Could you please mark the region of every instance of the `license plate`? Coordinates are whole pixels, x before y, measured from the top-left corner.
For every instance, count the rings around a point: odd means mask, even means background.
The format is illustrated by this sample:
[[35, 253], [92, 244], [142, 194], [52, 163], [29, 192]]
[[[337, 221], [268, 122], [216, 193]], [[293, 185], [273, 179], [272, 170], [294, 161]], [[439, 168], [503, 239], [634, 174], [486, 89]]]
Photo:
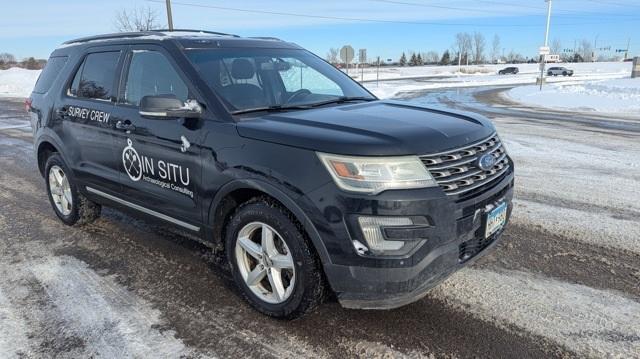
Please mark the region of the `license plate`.
[[502, 228], [506, 222], [507, 212], [507, 203], [503, 202], [495, 208], [488, 213], [486, 223], [485, 234], [485, 238], [488, 238]]

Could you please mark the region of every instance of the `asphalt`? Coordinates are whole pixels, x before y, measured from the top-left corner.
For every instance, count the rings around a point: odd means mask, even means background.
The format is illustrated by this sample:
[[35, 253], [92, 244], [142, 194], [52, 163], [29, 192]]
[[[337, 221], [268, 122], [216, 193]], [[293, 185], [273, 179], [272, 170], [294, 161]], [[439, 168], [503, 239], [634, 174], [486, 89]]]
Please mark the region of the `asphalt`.
[[[6, 324], [0, 327], [0, 357], [263, 357], [267, 358], [330, 357], [390, 357], [499, 358], [581, 357], [606, 355], [630, 357], [640, 356], [640, 333], [636, 325], [621, 322], [616, 315], [603, 316], [595, 323], [608, 334], [564, 333], [560, 329], [585, 319], [579, 308], [572, 315], [543, 322], [548, 330], [540, 330], [518, 316], [523, 307], [513, 307], [513, 315], [505, 318], [488, 310], [463, 294], [472, 292], [465, 279], [475, 277], [490, 281], [493, 274], [513, 279], [524, 287], [530, 283], [541, 283], [557, 293], [577, 289], [619, 297], [633, 309], [640, 299], [640, 251], [585, 244], [581, 237], [570, 232], [557, 234], [525, 213], [514, 212], [523, 219], [512, 222], [497, 250], [417, 303], [393, 311], [363, 311], [342, 309], [336, 301], [327, 302], [311, 315], [295, 321], [274, 320], [258, 314], [242, 301], [226, 274], [215, 263], [207, 248], [167, 228], [152, 225], [107, 207], [98, 221], [82, 228], [66, 227], [56, 218], [46, 197], [44, 181], [38, 172], [33, 152], [31, 131], [21, 101], [2, 99], [0, 103], [0, 320]], [[407, 98], [484, 113], [508, 134], [524, 125], [550, 132], [565, 131], [600, 133], [625, 141], [638, 141], [639, 123], [632, 119], [578, 116], [568, 123], [562, 113], [521, 108], [513, 109], [499, 97], [499, 90], [410, 94]], [[560, 211], [564, 208], [592, 211], [599, 204], [568, 200], [519, 187], [516, 197], [524, 203], [542, 203]], [[613, 205], [614, 215], [637, 221], [639, 210]], [[503, 293], [487, 284], [487, 291], [504, 298], [505, 310], [514, 302], [507, 287]], [[529, 293], [519, 294], [517, 300], [527, 302]]]

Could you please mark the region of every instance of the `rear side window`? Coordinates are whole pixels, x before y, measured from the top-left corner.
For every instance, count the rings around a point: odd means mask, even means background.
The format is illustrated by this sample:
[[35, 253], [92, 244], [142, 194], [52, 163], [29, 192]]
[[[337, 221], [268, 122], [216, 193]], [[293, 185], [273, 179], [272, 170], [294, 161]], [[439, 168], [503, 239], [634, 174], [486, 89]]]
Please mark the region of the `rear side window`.
[[184, 102], [188, 97], [188, 88], [182, 79], [168, 60], [161, 52], [143, 50], [141, 51], [134, 51], [129, 68], [126, 84], [124, 98], [124, 103], [138, 106], [142, 97], [146, 96], [169, 95], [179, 99]]
[[45, 67], [39, 77], [34, 88], [33, 92], [36, 93], [43, 94], [48, 91], [68, 60], [68, 56], [62, 56], [58, 57], [53, 57], [49, 58]]
[[69, 90], [69, 94], [75, 97], [102, 100], [109, 100], [115, 94], [114, 87], [115, 73], [120, 53], [118, 50], [113, 52], [108, 52], [92, 53], [86, 56], [82, 64], [79, 68], [76, 74]]

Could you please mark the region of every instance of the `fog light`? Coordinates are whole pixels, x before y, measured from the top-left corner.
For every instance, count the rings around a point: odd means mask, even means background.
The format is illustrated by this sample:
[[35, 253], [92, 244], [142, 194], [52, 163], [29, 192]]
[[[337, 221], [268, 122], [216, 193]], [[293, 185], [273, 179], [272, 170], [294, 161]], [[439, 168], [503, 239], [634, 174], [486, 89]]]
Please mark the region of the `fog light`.
[[396, 252], [402, 249], [407, 243], [406, 241], [394, 241], [385, 239], [382, 229], [385, 227], [390, 227], [411, 226], [415, 224], [411, 218], [401, 217], [358, 217], [358, 221], [364, 237], [369, 247], [370, 251], [376, 254], [383, 254], [386, 252], [389, 254], [397, 254], [387, 252]]

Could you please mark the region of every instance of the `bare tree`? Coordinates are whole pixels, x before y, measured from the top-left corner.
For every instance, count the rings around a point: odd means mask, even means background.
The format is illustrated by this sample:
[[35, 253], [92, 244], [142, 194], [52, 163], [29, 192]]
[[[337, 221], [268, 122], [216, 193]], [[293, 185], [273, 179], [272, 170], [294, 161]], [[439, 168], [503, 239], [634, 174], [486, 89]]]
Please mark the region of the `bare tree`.
[[484, 54], [486, 42], [483, 33], [475, 32], [473, 36], [473, 51], [474, 63], [477, 64], [484, 62]]
[[493, 63], [497, 62], [500, 56], [500, 37], [496, 34], [495, 34], [492, 42], [491, 59]]
[[465, 32], [466, 33], [457, 33], [455, 42], [454, 46], [454, 50], [458, 53], [458, 65], [461, 65], [462, 62], [466, 62], [468, 66], [469, 58], [469, 53], [471, 49], [472, 40], [471, 35]]
[[16, 62], [16, 59], [14, 55], [9, 53], [0, 53], [0, 61], [4, 63], [11, 63]]
[[593, 61], [593, 48], [591, 44], [591, 41], [587, 39], [582, 39], [578, 47], [577, 52], [582, 58], [584, 62], [589, 62]]
[[146, 31], [165, 27], [163, 23], [160, 22], [158, 12], [154, 9], [148, 6], [146, 7], [130, 9], [131, 10], [124, 9], [116, 13], [116, 16], [114, 22], [114, 26], [118, 32], [142, 31]]
[[562, 50], [562, 44], [560, 40], [556, 38], [552, 42], [550, 49], [551, 54], [560, 54], [560, 53]]
[[436, 64], [439, 62], [440, 58], [438, 52], [434, 51], [429, 51], [427, 52], [422, 54], [423, 61], [427, 64]]
[[339, 50], [336, 48], [330, 48], [326, 58], [327, 61], [332, 64], [337, 64], [338, 62], [338, 56]]

